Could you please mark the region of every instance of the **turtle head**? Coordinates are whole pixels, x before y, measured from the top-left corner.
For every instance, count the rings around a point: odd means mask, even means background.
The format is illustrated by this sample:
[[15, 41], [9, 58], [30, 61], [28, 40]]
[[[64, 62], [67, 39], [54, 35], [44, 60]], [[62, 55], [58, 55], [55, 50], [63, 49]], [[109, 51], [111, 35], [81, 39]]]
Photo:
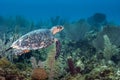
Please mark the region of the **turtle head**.
[[54, 25], [51, 29], [52, 34], [54, 35], [59, 32], [63, 30], [65, 28], [63, 26], [59, 25], [55, 26]]

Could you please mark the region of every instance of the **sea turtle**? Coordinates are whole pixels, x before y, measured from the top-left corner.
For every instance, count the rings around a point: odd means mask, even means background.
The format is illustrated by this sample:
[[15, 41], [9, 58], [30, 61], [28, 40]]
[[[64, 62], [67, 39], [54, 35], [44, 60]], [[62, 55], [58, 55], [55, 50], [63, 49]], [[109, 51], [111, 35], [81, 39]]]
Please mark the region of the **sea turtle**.
[[[49, 46], [53, 43], [59, 40], [53, 36], [55, 35], [55, 34], [63, 30], [65, 28], [63, 26], [59, 25], [55, 26], [54, 26], [50, 29], [40, 29], [32, 31], [22, 36], [14, 42], [13, 43], [9, 49], [5, 51], [8, 51], [10, 49], [14, 49], [15, 50], [15, 54], [17, 55], [21, 55], [22, 54], [27, 53], [31, 50], [37, 50], [43, 48], [45, 48]], [[57, 48], [56, 50], [58, 50]]]

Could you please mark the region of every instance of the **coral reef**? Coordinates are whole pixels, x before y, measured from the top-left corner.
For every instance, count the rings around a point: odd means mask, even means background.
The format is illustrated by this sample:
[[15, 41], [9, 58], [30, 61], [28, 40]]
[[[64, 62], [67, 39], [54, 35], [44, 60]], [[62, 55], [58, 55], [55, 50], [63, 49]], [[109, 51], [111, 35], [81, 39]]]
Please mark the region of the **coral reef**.
[[90, 27], [94, 30], [98, 31], [102, 29], [102, 26], [106, 25], [107, 23], [106, 15], [102, 13], [95, 13], [95, 14], [87, 19], [88, 23], [93, 27]]
[[5, 68], [6, 66], [10, 66], [11, 63], [4, 57], [0, 59], [0, 68]]
[[32, 80], [46, 80], [48, 78], [48, 74], [45, 69], [44, 67], [44, 63], [39, 60], [37, 64], [37, 59], [36, 61], [35, 57], [31, 57], [31, 59], [30, 59], [33, 69], [31, 76]]
[[109, 37], [110, 41], [112, 44], [117, 46], [118, 48], [120, 46], [119, 42], [120, 44], [120, 37], [118, 37], [120, 33], [120, 27], [111, 27], [107, 26], [103, 28], [103, 30], [98, 33], [96, 38], [93, 42], [94, 47], [98, 50], [103, 50], [104, 48], [104, 41], [103, 36], [106, 35]]
[[3, 80], [22, 80], [26, 78], [21, 74], [21, 72], [19, 72], [19, 71], [16, 67], [16, 66], [10, 62], [5, 58], [1, 58], [3, 59], [0, 59], [0, 79]]
[[66, 34], [66, 38], [68, 38], [68, 39], [77, 41], [85, 39], [84, 38], [86, 33], [90, 31], [90, 26], [87, 22], [86, 20], [82, 19], [78, 21], [73, 23], [67, 23], [63, 26], [65, 26], [65, 30], [64, 30]]
[[[101, 13], [96, 13], [87, 20], [83, 19], [74, 22], [70, 22], [63, 19], [59, 16], [53, 17], [55, 18], [50, 18], [49, 22], [46, 22], [42, 21], [35, 24], [33, 21], [31, 22], [27, 20], [23, 17], [19, 16], [7, 18], [0, 16], [0, 56], [0, 80], [120, 80], [120, 49], [119, 51], [120, 45], [120, 36], [119, 38], [120, 31], [120, 27], [112, 27], [116, 25], [112, 24], [107, 24], [110, 22], [107, 22], [106, 15]], [[46, 28], [45, 25], [48, 28], [57, 24], [63, 24], [65, 28], [63, 32], [55, 36], [60, 39], [61, 45], [59, 42], [55, 43], [47, 48], [34, 51], [29, 52], [31, 53], [24, 54], [20, 56], [13, 56], [14, 52], [13, 50], [6, 52], [5, 51], [8, 47], [9, 48], [13, 41], [15, 41], [20, 35], [28, 32], [28, 31], [40, 28]], [[4, 51], [5, 55], [2, 55]], [[60, 47], [56, 46], [59, 45]], [[57, 50], [58, 52], [55, 51]]]
[[48, 54], [48, 56], [46, 62], [46, 67], [48, 68], [48, 72], [49, 76], [48, 75], [49, 79], [50, 80], [54, 80], [55, 70], [55, 61], [56, 51], [56, 47], [55, 42], [52, 46], [51, 44], [50, 50]]
[[75, 75], [77, 73], [75, 67], [74, 63], [71, 57], [70, 56], [67, 60], [68, 67], [69, 69], [67, 70], [69, 70], [71, 75]]
[[108, 60], [109, 60], [113, 57], [112, 56], [119, 53], [119, 49], [114, 45], [112, 45], [110, 41], [108, 36], [106, 35], [103, 36], [104, 40], [104, 49], [103, 54], [104, 52], [103, 56]]

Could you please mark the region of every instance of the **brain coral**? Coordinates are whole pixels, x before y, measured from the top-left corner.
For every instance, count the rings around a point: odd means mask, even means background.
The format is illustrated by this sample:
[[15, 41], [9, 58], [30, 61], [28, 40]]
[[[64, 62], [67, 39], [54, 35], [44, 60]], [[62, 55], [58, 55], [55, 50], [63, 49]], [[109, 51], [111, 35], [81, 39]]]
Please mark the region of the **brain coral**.
[[48, 77], [47, 73], [44, 68], [35, 68], [33, 71], [32, 76], [32, 80], [46, 80]]

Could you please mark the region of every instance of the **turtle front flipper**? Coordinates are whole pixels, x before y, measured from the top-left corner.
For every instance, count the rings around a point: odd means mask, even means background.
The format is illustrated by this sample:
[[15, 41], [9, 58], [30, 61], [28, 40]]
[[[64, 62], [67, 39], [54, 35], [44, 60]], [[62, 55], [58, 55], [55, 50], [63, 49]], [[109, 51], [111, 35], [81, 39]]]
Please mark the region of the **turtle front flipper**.
[[59, 40], [55, 39], [56, 47], [56, 54], [55, 59], [57, 59], [59, 57], [61, 49], [61, 45]]

